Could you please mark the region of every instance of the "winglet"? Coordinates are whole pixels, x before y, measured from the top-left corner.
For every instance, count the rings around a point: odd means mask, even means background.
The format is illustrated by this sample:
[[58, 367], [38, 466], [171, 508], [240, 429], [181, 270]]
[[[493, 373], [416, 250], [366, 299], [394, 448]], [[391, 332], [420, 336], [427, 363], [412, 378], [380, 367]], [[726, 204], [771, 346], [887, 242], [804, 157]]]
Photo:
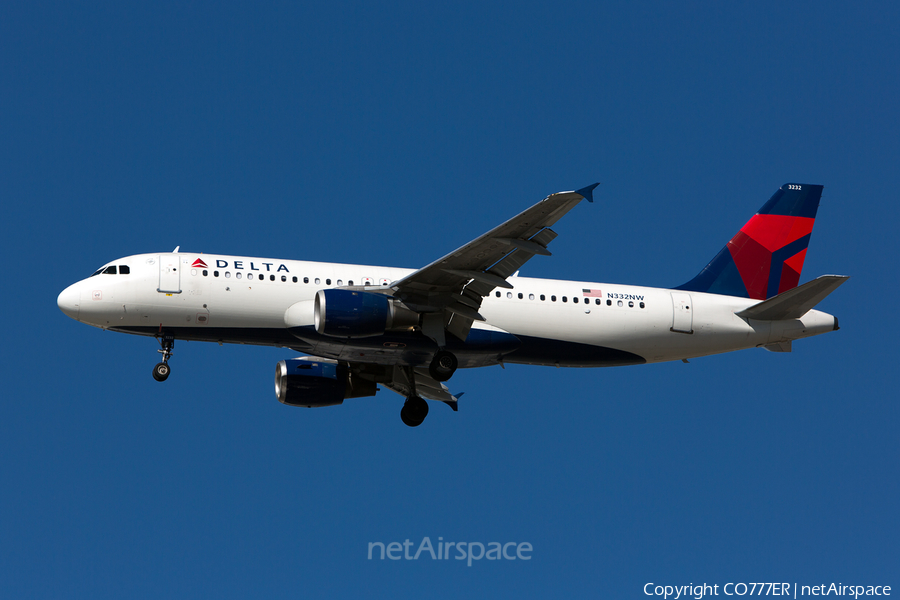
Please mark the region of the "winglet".
[[459, 411], [458, 410], [458, 400], [463, 396], [465, 392], [462, 392], [451, 397], [455, 398], [451, 401], [442, 401], [446, 404], [455, 412]]
[[592, 194], [594, 189], [599, 185], [599, 182], [593, 184], [586, 187], [580, 189], [574, 192], [582, 196], [590, 202], [593, 203], [593, 198]]

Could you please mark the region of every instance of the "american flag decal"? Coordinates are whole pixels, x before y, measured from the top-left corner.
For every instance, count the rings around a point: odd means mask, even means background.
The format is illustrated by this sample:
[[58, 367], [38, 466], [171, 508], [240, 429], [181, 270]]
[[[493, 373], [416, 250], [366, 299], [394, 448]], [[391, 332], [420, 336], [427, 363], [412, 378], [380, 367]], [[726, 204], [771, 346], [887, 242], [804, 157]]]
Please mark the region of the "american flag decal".
[[589, 297], [602, 298], [602, 294], [601, 290], [597, 289], [583, 289], [583, 297]]

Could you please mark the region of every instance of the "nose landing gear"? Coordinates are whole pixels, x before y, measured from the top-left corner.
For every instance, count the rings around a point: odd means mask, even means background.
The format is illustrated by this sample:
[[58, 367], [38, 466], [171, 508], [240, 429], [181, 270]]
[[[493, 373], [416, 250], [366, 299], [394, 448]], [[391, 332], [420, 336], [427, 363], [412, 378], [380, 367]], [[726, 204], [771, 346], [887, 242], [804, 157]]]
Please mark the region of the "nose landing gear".
[[161, 346], [158, 352], [162, 354], [162, 362], [156, 364], [153, 370], [153, 378], [157, 381], [161, 382], [166, 380], [170, 373], [170, 368], [167, 362], [173, 353], [174, 341], [174, 337], [170, 336], [162, 336], [157, 338]]

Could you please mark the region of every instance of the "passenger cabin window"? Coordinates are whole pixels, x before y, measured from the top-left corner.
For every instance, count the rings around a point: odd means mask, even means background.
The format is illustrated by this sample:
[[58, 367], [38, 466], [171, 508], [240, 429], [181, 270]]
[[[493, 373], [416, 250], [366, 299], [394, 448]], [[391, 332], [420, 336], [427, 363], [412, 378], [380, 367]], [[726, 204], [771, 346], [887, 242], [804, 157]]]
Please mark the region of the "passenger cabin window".
[[293, 276], [292, 281], [293, 283], [297, 283], [298, 282], [298, 278], [295, 276]]
[[501, 293], [500, 291], [496, 291], [495, 294], [495, 296], [499, 298], [500, 296], [501, 298]]
[[326, 280], [326, 285], [331, 285], [331, 279], [329, 278], [327, 279]]
[[306, 284], [310, 283], [309, 282], [309, 278], [308, 277], [304, 277], [303, 279], [303, 283]]
[[275, 281], [275, 275], [270, 275], [270, 281]]
[[544, 294], [541, 294], [540, 296], [540, 300], [543, 301], [545, 301], [546, 298]]
[[282, 282], [286, 282], [287, 281], [287, 277], [283, 275], [281, 277]]

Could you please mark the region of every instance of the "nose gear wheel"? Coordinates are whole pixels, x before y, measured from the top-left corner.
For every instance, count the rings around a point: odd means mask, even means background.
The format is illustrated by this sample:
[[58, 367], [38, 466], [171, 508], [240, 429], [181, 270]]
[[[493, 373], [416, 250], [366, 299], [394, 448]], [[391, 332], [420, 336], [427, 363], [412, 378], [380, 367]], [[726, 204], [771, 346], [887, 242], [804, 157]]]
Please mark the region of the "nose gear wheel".
[[162, 355], [162, 361], [154, 366], [152, 375], [154, 379], [161, 382], [167, 379], [171, 371], [168, 362], [169, 358], [173, 355], [174, 337], [170, 336], [156, 336], [162, 348], [157, 351]]

